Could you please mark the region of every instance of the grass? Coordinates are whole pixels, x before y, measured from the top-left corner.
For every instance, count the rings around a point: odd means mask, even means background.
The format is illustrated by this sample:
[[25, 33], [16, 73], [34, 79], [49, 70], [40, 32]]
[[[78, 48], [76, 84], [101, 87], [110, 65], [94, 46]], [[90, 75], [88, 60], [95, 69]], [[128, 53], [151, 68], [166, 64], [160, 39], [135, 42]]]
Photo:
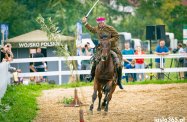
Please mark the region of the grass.
[[[28, 85], [14, 85], [8, 86], [8, 88], [5, 95], [2, 99], [0, 105], [0, 122], [28, 122], [32, 121], [35, 117], [37, 113], [37, 110], [39, 110], [37, 103], [37, 99], [36, 98], [41, 95], [41, 91], [44, 90], [56, 88], [71, 88], [83, 86], [93, 86], [93, 83], [78, 82], [76, 83], [67, 84], [59, 85], [51, 85], [47, 84], [35, 85], [34, 84]], [[187, 83], [187, 80], [182, 80], [164, 81], [160, 81], [151, 80], [147, 81], [139, 82], [134, 82], [124, 83], [125, 85], [129, 85], [148, 84], [158, 84], [177, 83]]]
[[187, 83], [187, 80], [148, 80], [146, 81], [132, 82], [126, 83], [125, 81], [124, 85], [137, 85], [150, 84], [165, 84], [178, 83]]
[[[166, 58], [165, 59], [165, 66], [163, 67], [168, 68], [174, 68], [178, 67], [178, 63], [176, 59]], [[179, 74], [175, 72], [170, 72], [172, 73], [164, 73], [167, 74], [171, 74], [169, 75], [171, 79], [177, 80], [179, 78]], [[152, 68], [156, 68], [156, 66], [155, 59], [152, 59]], [[145, 59], [146, 64], [149, 64], [150, 63], [150, 59]]]
[[[0, 121], [9, 122], [26, 122], [30, 121], [36, 116], [36, 112], [38, 109], [36, 98], [37, 97], [40, 95], [42, 90], [47, 89], [53, 88], [56, 86], [54, 85], [27, 85], [29, 86], [22, 85], [14, 86], [16, 85], [11, 85], [10, 87], [9, 85], [5, 95], [2, 99], [1, 101], [2, 105], [9, 106], [10, 106], [10, 110], [9, 111], [5, 111], [1, 110], [2, 111], [0, 115]], [[0, 108], [0, 109], [4, 109], [2, 108]]]
[[55, 88], [71, 88], [83, 86], [89, 86], [93, 84], [94, 83], [76, 82], [78, 83], [64, 84], [60, 86], [58, 85], [53, 85], [45, 84], [37, 85], [33, 84], [29, 85], [14, 85], [8, 86], [6, 93], [2, 99], [0, 105], [0, 122], [29, 122], [33, 120], [37, 113], [36, 113], [38, 109], [37, 102], [36, 98], [41, 95], [41, 91], [44, 90]]

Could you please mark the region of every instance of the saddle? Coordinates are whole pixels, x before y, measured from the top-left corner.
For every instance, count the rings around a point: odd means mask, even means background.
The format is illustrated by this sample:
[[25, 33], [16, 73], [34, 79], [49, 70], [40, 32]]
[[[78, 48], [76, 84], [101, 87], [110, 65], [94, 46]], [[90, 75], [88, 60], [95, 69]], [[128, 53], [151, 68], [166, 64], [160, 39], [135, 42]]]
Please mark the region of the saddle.
[[[121, 64], [120, 61], [119, 57], [118, 57], [117, 53], [112, 50], [110, 50], [110, 52], [115, 68], [115, 69]], [[95, 54], [90, 58], [92, 59], [90, 59], [92, 63], [96, 65], [99, 64], [99, 63], [101, 60], [100, 50], [97, 50]]]

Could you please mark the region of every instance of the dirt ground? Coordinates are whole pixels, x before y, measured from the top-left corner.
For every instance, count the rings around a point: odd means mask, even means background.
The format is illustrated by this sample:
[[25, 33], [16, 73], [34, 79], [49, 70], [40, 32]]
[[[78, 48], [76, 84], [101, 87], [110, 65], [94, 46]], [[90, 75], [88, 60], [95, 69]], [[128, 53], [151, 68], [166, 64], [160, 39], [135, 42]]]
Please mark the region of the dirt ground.
[[[84, 121], [87, 122], [151, 122], [155, 122], [159, 119], [170, 119], [170, 118], [179, 120], [180, 119], [187, 119], [187, 83], [182, 84], [176, 84], [154, 85], [132, 85], [124, 86], [125, 90], [120, 90], [117, 88], [113, 95], [113, 97], [109, 105], [109, 111], [106, 116], [103, 110], [101, 112], [97, 112], [98, 99], [96, 100], [93, 115], [89, 111], [89, 106], [82, 106], [81, 108], [84, 112]], [[38, 98], [39, 109], [37, 117], [34, 120], [34, 122], [79, 122], [79, 113], [80, 107], [64, 107], [64, 103], [60, 103], [63, 99], [63, 97], [67, 97], [74, 96], [74, 88], [68, 89], [64, 89], [57, 89], [47, 90], [43, 91], [42, 96]], [[80, 87], [82, 88], [77, 88], [78, 92], [79, 99], [85, 104], [90, 104], [92, 95], [93, 89], [92, 87]]]

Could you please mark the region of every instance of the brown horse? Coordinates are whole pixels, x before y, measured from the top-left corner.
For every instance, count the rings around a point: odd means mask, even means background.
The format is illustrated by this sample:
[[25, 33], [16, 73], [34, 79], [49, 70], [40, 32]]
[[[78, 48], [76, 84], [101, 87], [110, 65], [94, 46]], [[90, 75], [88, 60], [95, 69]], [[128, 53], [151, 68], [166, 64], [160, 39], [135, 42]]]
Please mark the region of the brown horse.
[[101, 60], [97, 66], [96, 67], [95, 73], [94, 86], [94, 91], [92, 97], [92, 104], [90, 106], [90, 110], [93, 111], [94, 105], [94, 101], [96, 100], [97, 96], [97, 91], [98, 93], [99, 102], [97, 110], [100, 111], [101, 111], [101, 107], [102, 91], [105, 95], [105, 96], [104, 100], [102, 104], [102, 108], [103, 107], [105, 112], [109, 111], [108, 110], [108, 106], [110, 101], [112, 97], [113, 92], [115, 91], [116, 85], [116, 79], [115, 65], [114, 65], [112, 57], [110, 53], [111, 44], [110, 43], [108, 40], [103, 40], [105, 41], [101, 41], [100, 45], [101, 51]]

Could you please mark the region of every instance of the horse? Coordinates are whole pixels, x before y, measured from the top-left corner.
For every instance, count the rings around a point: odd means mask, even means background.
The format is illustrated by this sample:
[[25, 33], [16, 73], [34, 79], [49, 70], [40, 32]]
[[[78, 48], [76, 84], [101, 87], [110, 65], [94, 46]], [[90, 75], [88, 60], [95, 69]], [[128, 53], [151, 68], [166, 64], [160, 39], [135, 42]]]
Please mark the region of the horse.
[[99, 102], [98, 106], [97, 111], [101, 111], [101, 105], [102, 93], [104, 93], [105, 97], [102, 103], [102, 108], [104, 108], [104, 111], [107, 112], [108, 112], [108, 109], [109, 103], [112, 97], [112, 95], [115, 90], [117, 84], [116, 81], [116, 77], [117, 75], [115, 71], [115, 65], [114, 65], [112, 57], [110, 52], [111, 48], [111, 44], [108, 40], [104, 40], [100, 42], [101, 55], [101, 61], [97, 64], [95, 72], [94, 85], [94, 91], [92, 97], [92, 104], [90, 106], [90, 111], [93, 112], [94, 104], [95, 99], [96, 101], [97, 95], [97, 91], [98, 93]]

